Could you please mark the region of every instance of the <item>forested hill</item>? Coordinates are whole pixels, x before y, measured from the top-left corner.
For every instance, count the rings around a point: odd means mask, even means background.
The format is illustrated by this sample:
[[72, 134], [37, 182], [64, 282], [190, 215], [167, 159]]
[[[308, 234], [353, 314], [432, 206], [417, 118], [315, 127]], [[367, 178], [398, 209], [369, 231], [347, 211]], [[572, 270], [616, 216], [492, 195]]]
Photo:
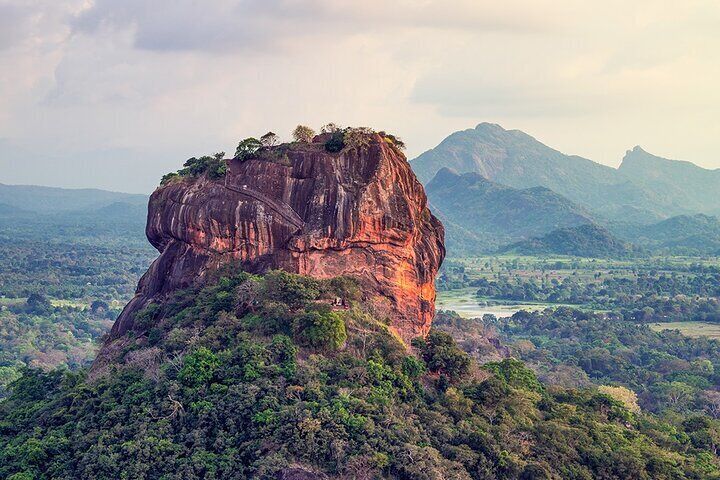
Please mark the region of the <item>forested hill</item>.
[[502, 251], [530, 255], [545, 254], [568, 255], [584, 257], [601, 258], [609, 257], [613, 258], [626, 257], [633, 253], [633, 247], [627, 243], [620, 240], [614, 236], [606, 229], [594, 224], [589, 224], [576, 227], [568, 227], [555, 230], [543, 236], [520, 242], [505, 247]]
[[[88, 381], [84, 373], [28, 371], [12, 385], [12, 395], [0, 404], [0, 476], [15, 480], [37, 478], [274, 479], [281, 478], [315, 480], [358, 478], [416, 480], [603, 478], [672, 479], [720, 478], [708, 441], [695, 443], [696, 432], [707, 435], [711, 427], [694, 423], [678, 427], [640, 410], [628, 389], [545, 387], [521, 361], [506, 359], [478, 365], [445, 333], [432, 330], [426, 339], [413, 342], [415, 356], [360, 301], [350, 280], [321, 281], [276, 271], [263, 277], [244, 274], [224, 275], [196, 289], [180, 292], [165, 303], [152, 305], [139, 315], [139, 321], [156, 326], [129, 342], [115, 367]], [[338, 294], [352, 304], [350, 309], [334, 310], [329, 306]]]
[[[348, 127], [286, 145], [261, 145], [257, 139], [242, 140], [236, 157], [226, 162], [220, 156], [192, 158], [176, 173], [168, 175], [150, 201], [148, 238], [161, 252], [113, 328], [91, 369], [74, 372], [26, 368], [25, 343], [12, 351], [13, 377], [0, 404], [0, 479], [184, 479], [340, 480], [359, 479], [448, 480], [596, 478], [679, 479], [720, 478], [712, 422], [643, 411], [629, 387], [587, 385], [576, 388], [544, 383], [523, 362], [509, 357], [510, 348], [497, 342], [462, 342], [473, 355], [488, 343], [497, 357], [480, 365], [446, 333], [432, 327], [435, 276], [444, 258], [443, 227], [425, 206], [425, 198], [405, 160], [396, 136]], [[113, 238], [113, 233], [87, 238], [87, 225], [81, 222], [47, 242], [25, 230], [27, 245], [14, 253], [14, 301], [4, 313], [21, 328], [47, 312], [68, 318], [66, 331], [94, 333], [80, 327], [110, 313], [111, 305], [96, 297], [112, 289], [127, 296], [127, 278], [104, 278], [104, 272], [127, 271], [129, 265], [89, 266], [70, 263], [81, 246]], [[57, 278], [70, 287], [79, 309], [72, 312], [40, 294], [19, 297], [27, 283], [58, 293]], [[528, 203], [537, 196], [561, 211], [570, 205], [550, 191], [512, 193], [479, 181], [472, 184]], [[54, 245], [63, 237], [74, 239], [60, 254], [35, 263], [35, 246]], [[118, 236], [111, 245], [122, 258], [141, 258]], [[232, 241], [246, 249], [247, 258], [228, 251], [228, 232], [237, 232]], [[343, 185], [369, 185], [370, 195], [347, 195]], [[315, 182], [300, 182], [290, 173], [303, 168]], [[124, 208], [110, 203], [92, 212], [118, 213]], [[23, 277], [29, 265], [51, 274]], [[706, 361], [700, 383], [713, 375]], [[181, 208], [168, 199], [193, 199]], [[110, 248], [97, 256], [114, 259]], [[267, 264], [293, 271], [268, 270]], [[317, 231], [339, 236], [317, 237]], [[258, 244], [257, 231], [267, 234]], [[586, 238], [597, 238], [591, 227]], [[267, 182], [269, 171], [277, 183]], [[81, 305], [89, 302], [88, 316]]]
[[618, 237], [647, 249], [680, 254], [703, 255], [720, 255], [720, 220], [715, 216], [699, 214], [676, 216], [660, 222], [648, 225], [637, 225], [624, 223], [612, 224], [608, 228]]
[[501, 246], [543, 235], [558, 228], [576, 226], [594, 222], [589, 212], [563, 197], [544, 187], [517, 189], [493, 182], [476, 173], [459, 174], [447, 168], [442, 168], [427, 185], [426, 190], [432, 211], [442, 220], [446, 231], [446, 244], [452, 255], [493, 251]]

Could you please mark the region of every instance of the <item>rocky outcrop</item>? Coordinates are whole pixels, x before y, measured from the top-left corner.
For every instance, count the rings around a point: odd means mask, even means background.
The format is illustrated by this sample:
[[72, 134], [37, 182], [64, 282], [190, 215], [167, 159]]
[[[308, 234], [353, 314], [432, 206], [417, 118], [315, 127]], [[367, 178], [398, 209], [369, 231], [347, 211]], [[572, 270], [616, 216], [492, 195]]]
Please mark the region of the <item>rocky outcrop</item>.
[[324, 279], [345, 274], [357, 277], [379, 314], [387, 316], [393, 329], [405, 340], [427, 333], [434, 313], [435, 290], [434, 280], [444, 256], [442, 224], [428, 211], [425, 193], [402, 153], [380, 135], [372, 135], [368, 146], [329, 153], [324, 150], [324, 138], [317, 137], [312, 144], [288, 144], [263, 149], [254, 157], [245, 161], [229, 160], [227, 176], [213, 180], [205, 176], [184, 178], [160, 187], [150, 197], [146, 232], [149, 240], [161, 253], [140, 281], [136, 294], [117, 320], [110, 335], [111, 340], [133, 330], [134, 314], [150, 302], [203, 279], [210, 272], [229, 263], [256, 274], [275, 268]]

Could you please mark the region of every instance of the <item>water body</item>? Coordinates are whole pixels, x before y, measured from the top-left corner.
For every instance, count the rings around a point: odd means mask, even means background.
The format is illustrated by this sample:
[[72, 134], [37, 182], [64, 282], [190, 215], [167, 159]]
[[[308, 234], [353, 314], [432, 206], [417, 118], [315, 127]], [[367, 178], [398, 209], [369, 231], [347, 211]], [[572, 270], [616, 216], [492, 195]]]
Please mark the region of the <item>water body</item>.
[[479, 301], [475, 295], [476, 289], [472, 288], [438, 292], [436, 302], [436, 310], [450, 310], [454, 311], [464, 318], [479, 318], [486, 314], [491, 314], [499, 318], [509, 317], [521, 310], [532, 311], [545, 309], [549, 306], [545, 304], [492, 304], [483, 301]]

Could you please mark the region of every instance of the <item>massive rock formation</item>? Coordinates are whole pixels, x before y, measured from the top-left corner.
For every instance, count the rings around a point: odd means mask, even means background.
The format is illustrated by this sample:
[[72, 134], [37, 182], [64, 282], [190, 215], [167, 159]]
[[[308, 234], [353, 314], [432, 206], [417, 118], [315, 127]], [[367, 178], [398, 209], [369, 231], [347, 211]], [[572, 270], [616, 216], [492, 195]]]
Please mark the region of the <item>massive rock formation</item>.
[[153, 300], [160, 300], [171, 291], [191, 285], [222, 265], [234, 264], [255, 274], [275, 268], [324, 279], [345, 274], [357, 277], [379, 314], [389, 317], [391, 327], [405, 340], [427, 333], [434, 313], [435, 290], [433, 281], [444, 256], [442, 225], [428, 210], [424, 191], [402, 153], [381, 135], [373, 134], [368, 146], [329, 153], [324, 150], [324, 136], [317, 137], [312, 144], [288, 144], [263, 149], [254, 157], [244, 161], [229, 160], [227, 176], [214, 180], [204, 176], [183, 178], [159, 187], [150, 198], [146, 232], [149, 240], [162, 253], [140, 280], [136, 295], [126, 307], [111, 330], [111, 340], [133, 329], [135, 313]]

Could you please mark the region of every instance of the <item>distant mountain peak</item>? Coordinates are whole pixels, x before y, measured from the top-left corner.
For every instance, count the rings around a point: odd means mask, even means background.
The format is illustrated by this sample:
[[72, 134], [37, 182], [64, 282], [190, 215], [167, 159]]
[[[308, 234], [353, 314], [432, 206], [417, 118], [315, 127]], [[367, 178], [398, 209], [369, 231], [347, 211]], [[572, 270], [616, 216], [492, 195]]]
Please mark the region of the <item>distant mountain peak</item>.
[[523, 131], [518, 129], [507, 129], [499, 124], [487, 122], [481, 122], [473, 129], [466, 130], [469, 132], [473, 132], [497, 138], [501, 138], [514, 139], [515, 142], [519, 139], [523, 141], [535, 143], [540, 147], [551, 149], [548, 147], [534, 137]]
[[644, 223], [655, 222], [668, 217], [688, 213], [720, 213], [717, 193], [720, 189], [720, 170], [708, 170], [688, 162], [666, 159], [651, 154], [638, 145], [627, 151], [619, 169], [600, 164], [579, 156], [563, 154], [520, 130], [507, 130], [497, 123], [482, 122], [472, 128], [455, 132], [447, 137], [436, 147], [411, 160], [411, 166], [423, 183], [430, 182], [443, 167], [451, 167], [459, 176], [472, 171], [495, 183], [519, 189], [543, 186], [606, 219]]
[[442, 167], [437, 173], [435, 177], [436, 178], [441, 177], [439, 178], [450, 177], [456, 177], [460, 176], [458, 172], [454, 169], [449, 167]]
[[475, 130], [490, 130], [501, 131], [505, 132], [509, 130], [504, 129], [501, 125], [495, 123], [485, 122], [480, 122], [475, 128]]
[[655, 164], [664, 164], [671, 168], [680, 168], [702, 172], [720, 172], [720, 169], [709, 169], [698, 165], [692, 162], [684, 160], [671, 159], [651, 153], [639, 146], [635, 146], [632, 150], [627, 150], [619, 169], [623, 171], [623, 167], [627, 167], [627, 162], [636, 162], [641, 160]]
[[648, 160], [653, 159], [665, 161], [673, 161], [655, 155], [649, 152], [638, 145], [635, 145], [632, 149], [626, 150], [625, 156], [623, 158], [623, 162], [630, 160], [630, 161], [643, 159], [644, 160]]

